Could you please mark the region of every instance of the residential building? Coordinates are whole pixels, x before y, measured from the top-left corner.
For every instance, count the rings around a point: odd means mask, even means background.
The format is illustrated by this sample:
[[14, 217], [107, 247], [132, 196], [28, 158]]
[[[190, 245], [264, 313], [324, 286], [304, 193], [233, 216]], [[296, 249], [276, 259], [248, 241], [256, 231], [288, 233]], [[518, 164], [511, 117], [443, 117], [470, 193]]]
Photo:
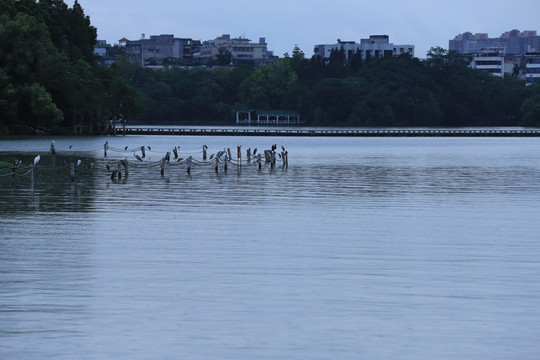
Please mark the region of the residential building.
[[324, 58], [329, 58], [332, 51], [344, 49], [347, 61], [351, 55], [358, 52], [361, 54], [363, 60], [376, 57], [377, 58], [381, 57], [396, 56], [407, 54], [413, 57], [414, 55], [414, 45], [395, 45], [389, 42], [389, 35], [372, 35], [367, 39], [361, 39], [359, 44], [354, 41], [343, 41], [338, 39], [336, 44], [328, 44], [316, 45], [314, 48], [314, 55], [323, 57]]
[[490, 72], [493, 76], [504, 77], [505, 73], [505, 57], [500, 49], [492, 49], [490, 50], [485, 50], [472, 57], [470, 65], [473, 68]]
[[538, 36], [536, 31], [525, 31], [513, 30], [503, 33], [499, 38], [490, 38], [487, 33], [480, 33], [474, 34], [467, 32], [457, 35], [453, 40], [449, 40], [449, 50], [458, 52], [465, 55], [478, 53], [485, 49], [496, 48], [501, 48], [505, 54], [518, 54], [523, 55], [527, 52], [533, 52], [540, 51], [540, 36]]
[[142, 34], [141, 39], [133, 41], [124, 38], [119, 41], [120, 46], [125, 46], [126, 55], [130, 56], [134, 62], [138, 63], [142, 66], [147, 66], [171, 64], [183, 65], [185, 64], [192, 65], [194, 58], [194, 54], [198, 52], [200, 48], [200, 42], [187, 38], [175, 38], [174, 35], [167, 34], [163, 35], [153, 35], [148, 39]]
[[523, 75], [526, 81], [527, 85], [540, 82], [540, 52], [534, 52], [530, 53], [526, 53], [523, 58]]
[[98, 40], [97, 39], [96, 44], [94, 47], [94, 55], [101, 56], [99, 57], [105, 58], [107, 55], [107, 49], [111, 47], [109, 44], [107, 44], [106, 40]]
[[200, 57], [203, 62], [209, 62], [213, 59], [216, 59], [220, 51], [230, 53], [232, 57], [231, 60], [231, 65], [239, 65], [243, 64], [256, 65], [264, 65], [275, 60], [272, 52], [267, 50], [267, 44], [264, 37], [259, 38], [258, 43], [254, 43], [249, 39], [240, 37], [236, 38], [231, 38], [230, 34], [223, 34], [223, 35], [213, 40], [205, 41], [202, 45], [200, 51]]

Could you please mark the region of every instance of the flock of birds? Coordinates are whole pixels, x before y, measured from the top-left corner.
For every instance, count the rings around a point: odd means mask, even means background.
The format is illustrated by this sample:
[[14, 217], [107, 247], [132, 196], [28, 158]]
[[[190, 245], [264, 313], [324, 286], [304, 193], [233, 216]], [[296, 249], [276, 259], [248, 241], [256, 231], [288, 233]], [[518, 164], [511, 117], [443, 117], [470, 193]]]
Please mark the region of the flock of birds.
[[[264, 150], [264, 159], [266, 163], [275, 161], [276, 157], [280, 159], [285, 160], [287, 153], [284, 146], [281, 147], [282, 152], [276, 154], [277, 146], [275, 143], [270, 150]], [[230, 148], [211, 154], [208, 161], [216, 161], [216, 168], [218, 161], [227, 163], [234, 160], [233, 159]], [[179, 163], [185, 160], [179, 154], [180, 146], [175, 146], [172, 150], [172, 154], [168, 150], [160, 162], [163, 169], [165, 163], [169, 163], [173, 154], [174, 160]], [[108, 172], [112, 172], [111, 176], [115, 176], [122, 168], [127, 169], [128, 161], [127, 159], [118, 161], [116, 168], [112, 168], [108, 163], [105, 166]], [[144, 162], [145, 154], [145, 150], [152, 151], [151, 146], [143, 146], [133, 150], [133, 155], [138, 162]], [[252, 150], [247, 148], [247, 160], [249, 164], [251, 158], [260, 163], [262, 154], [257, 152], [257, 147]], [[63, 164], [67, 167], [71, 165], [73, 170], [74, 166], [80, 167], [82, 163], [82, 159], [78, 159], [75, 163], [65, 159]], [[50, 152], [52, 156], [56, 155], [55, 141], [53, 140], [50, 146]], [[32, 162], [35, 168], [41, 160], [41, 156], [37, 155]], [[207, 162], [206, 152], [209, 146], [203, 145], [203, 161]], [[241, 148], [239, 145], [238, 152], [237, 162], [241, 160]], [[94, 167], [94, 162], [89, 162], [87, 166], [91, 171]], [[109, 145], [107, 141], [105, 144], [105, 158], [107, 155], [107, 149], [109, 149]], [[15, 160], [14, 165], [21, 164], [20, 160]], [[129, 151], [129, 147], [125, 146], [123, 151]], [[191, 157], [190, 155], [188, 164], [191, 165]], [[72, 150], [72, 145], [69, 145], [69, 149]], [[141, 155], [137, 153], [140, 149]]]

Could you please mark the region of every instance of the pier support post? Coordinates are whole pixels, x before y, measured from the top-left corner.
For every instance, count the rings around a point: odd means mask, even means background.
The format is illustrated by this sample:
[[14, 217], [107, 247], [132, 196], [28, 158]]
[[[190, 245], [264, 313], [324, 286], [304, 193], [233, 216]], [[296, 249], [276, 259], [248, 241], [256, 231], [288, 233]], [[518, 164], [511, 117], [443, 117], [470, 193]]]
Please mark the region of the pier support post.
[[105, 159], [107, 157], [108, 143], [109, 142], [105, 142], [104, 147], [104, 155]]
[[143, 146], [140, 147], [142, 154], [142, 158], [145, 158], [145, 147]]
[[190, 174], [191, 170], [192, 160], [192, 156], [189, 156], [188, 160], [187, 161], [187, 173]]

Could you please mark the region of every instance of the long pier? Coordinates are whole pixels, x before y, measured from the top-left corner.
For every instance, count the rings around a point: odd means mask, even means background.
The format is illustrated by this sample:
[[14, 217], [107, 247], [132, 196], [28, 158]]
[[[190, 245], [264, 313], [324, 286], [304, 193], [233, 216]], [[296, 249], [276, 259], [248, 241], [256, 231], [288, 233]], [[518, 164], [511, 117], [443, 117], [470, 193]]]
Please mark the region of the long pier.
[[282, 136], [305, 137], [540, 137], [540, 129], [430, 129], [282, 129], [253, 129], [229, 128], [231, 129], [193, 128], [151, 127], [141, 127], [131, 126], [124, 129], [116, 129], [117, 135], [169, 135], [192, 136]]

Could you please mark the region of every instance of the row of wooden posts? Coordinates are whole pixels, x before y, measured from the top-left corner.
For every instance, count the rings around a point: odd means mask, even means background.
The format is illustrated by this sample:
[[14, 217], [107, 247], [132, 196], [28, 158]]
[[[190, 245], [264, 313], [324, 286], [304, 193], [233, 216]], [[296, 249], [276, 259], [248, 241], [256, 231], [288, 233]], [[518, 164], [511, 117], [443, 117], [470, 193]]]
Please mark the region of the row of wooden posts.
[[[228, 164], [232, 159], [230, 148], [229, 149], [218, 152], [217, 155], [211, 154], [210, 159], [215, 158], [215, 172], [218, 173], [219, 169], [219, 164], [222, 158], [223, 160], [225, 173], [228, 169]], [[128, 174], [128, 162], [124, 160], [117, 161], [117, 167], [111, 171], [111, 180], [121, 179], [121, 171], [123, 168], [126, 177]], [[271, 150], [265, 150], [264, 155], [265, 163], [270, 165], [271, 169], [275, 168], [276, 162], [276, 152], [277, 146], [273, 145]], [[250, 148], [246, 149], [247, 163], [251, 165], [252, 159], [255, 160], [260, 171], [262, 168], [262, 153], [256, 154], [256, 149], [252, 152]], [[170, 162], [171, 153], [167, 152], [165, 156], [159, 162], [161, 176], [164, 175], [166, 165]], [[288, 167], [288, 153], [282, 145], [282, 150], [279, 154], [282, 160], [284, 167]], [[191, 170], [193, 163], [193, 157], [189, 156], [186, 161], [187, 168], [186, 173], [191, 174]], [[237, 158], [238, 166], [241, 167], [242, 155], [241, 146], [237, 146]], [[202, 161], [208, 161], [207, 151], [208, 147], [203, 144], [202, 157]], [[140, 162], [146, 155], [146, 151], [145, 146], [141, 146], [140, 149], [142, 157], [135, 155], [135, 156]], [[104, 157], [107, 157], [109, 148], [108, 142], [105, 142], [104, 147]], [[178, 153], [178, 149], [176, 146], [172, 151], [175, 159], [179, 158]]]

